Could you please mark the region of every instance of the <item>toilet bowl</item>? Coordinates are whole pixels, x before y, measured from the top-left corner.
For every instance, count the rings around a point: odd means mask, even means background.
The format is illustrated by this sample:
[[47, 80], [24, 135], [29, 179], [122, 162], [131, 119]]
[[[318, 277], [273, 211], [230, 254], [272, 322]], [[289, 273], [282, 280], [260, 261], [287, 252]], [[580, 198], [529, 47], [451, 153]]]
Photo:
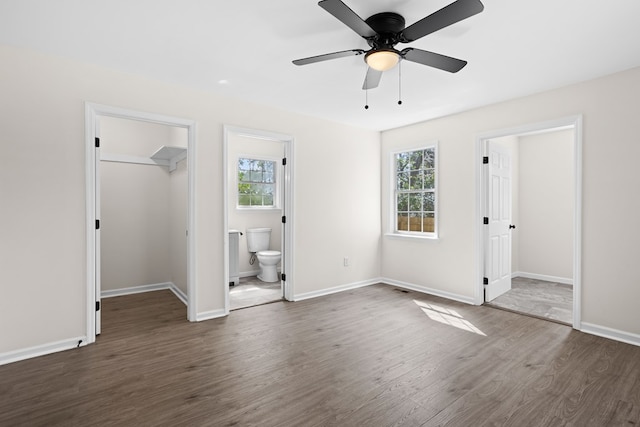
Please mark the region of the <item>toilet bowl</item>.
[[255, 254], [259, 263], [260, 271], [258, 275], [258, 279], [265, 282], [277, 282], [279, 278], [277, 271], [277, 265], [281, 259], [281, 251], [269, 250], [271, 228], [247, 228], [247, 246], [250, 253]]
[[279, 279], [277, 271], [277, 265], [281, 259], [281, 251], [264, 250], [266, 251], [260, 251], [256, 253], [257, 258], [259, 262], [260, 272], [257, 276], [259, 280], [266, 282], [277, 282]]

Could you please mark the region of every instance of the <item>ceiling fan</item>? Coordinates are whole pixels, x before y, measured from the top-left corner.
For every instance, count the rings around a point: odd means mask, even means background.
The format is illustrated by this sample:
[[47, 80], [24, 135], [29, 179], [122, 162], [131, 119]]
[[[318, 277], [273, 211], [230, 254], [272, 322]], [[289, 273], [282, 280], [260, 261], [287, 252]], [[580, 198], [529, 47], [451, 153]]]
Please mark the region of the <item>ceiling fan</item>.
[[392, 68], [403, 59], [429, 66], [453, 73], [457, 72], [468, 63], [465, 61], [436, 53], [409, 47], [399, 51], [394, 48], [399, 43], [409, 43], [448, 26], [482, 12], [484, 6], [480, 0], [458, 0], [405, 28], [405, 19], [399, 14], [392, 12], [384, 12], [375, 14], [364, 20], [340, 0], [322, 0], [317, 4], [365, 39], [371, 48], [370, 50], [354, 49], [336, 52], [300, 59], [292, 61], [296, 65], [304, 65], [343, 57], [363, 55], [368, 67], [363, 89], [371, 89], [378, 86], [383, 72]]

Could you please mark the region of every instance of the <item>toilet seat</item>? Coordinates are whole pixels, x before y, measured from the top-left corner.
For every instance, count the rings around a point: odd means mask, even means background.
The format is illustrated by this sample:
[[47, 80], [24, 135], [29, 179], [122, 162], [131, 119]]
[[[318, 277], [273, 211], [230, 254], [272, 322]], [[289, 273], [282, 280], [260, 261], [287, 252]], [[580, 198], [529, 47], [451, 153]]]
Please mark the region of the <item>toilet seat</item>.
[[270, 250], [266, 250], [264, 251], [259, 251], [257, 254], [257, 255], [267, 257], [271, 257], [280, 256], [281, 254], [281, 252], [280, 251]]

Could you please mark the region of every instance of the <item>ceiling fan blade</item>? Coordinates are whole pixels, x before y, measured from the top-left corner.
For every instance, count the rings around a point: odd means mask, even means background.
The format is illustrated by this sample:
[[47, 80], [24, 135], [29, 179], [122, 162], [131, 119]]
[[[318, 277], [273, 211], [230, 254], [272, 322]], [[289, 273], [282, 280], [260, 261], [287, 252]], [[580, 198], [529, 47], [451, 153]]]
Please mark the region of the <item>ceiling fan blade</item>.
[[453, 24], [477, 14], [483, 11], [484, 6], [480, 0], [458, 0], [407, 27], [402, 33], [402, 42], [411, 42]]
[[317, 4], [320, 6], [354, 31], [362, 37], [367, 38], [375, 36], [376, 32], [360, 17], [352, 10], [340, 0], [322, 0]]
[[355, 56], [360, 55], [365, 53], [365, 51], [360, 49], [352, 49], [354, 50], [349, 50], [325, 54], [296, 60], [292, 61], [294, 65], [304, 65], [319, 62], [340, 58], [350, 56]]
[[460, 71], [467, 63], [467, 61], [462, 60], [439, 54], [419, 49], [411, 48], [407, 48], [401, 51], [401, 56], [405, 59], [409, 61], [418, 63], [453, 73]]
[[374, 69], [370, 67], [368, 67], [362, 89], [364, 90], [371, 89], [378, 87], [383, 72]]

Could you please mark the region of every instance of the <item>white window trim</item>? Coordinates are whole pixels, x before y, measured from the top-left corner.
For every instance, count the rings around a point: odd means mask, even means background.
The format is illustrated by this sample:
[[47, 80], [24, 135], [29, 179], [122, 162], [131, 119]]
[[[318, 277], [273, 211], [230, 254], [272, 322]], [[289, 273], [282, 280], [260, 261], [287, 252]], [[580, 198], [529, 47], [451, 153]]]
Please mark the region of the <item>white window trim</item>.
[[[389, 180], [390, 184], [389, 203], [389, 216], [388, 231], [384, 236], [395, 239], [418, 240], [439, 240], [439, 183], [440, 179], [439, 174], [439, 144], [436, 139], [435, 141], [431, 141], [412, 147], [404, 148], [392, 151], [389, 156], [390, 168], [390, 175]], [[397, 179], [396, 159], [395, 158], [397, 154], [413, 151], [428, 149], [435, 148], [434, 167], [435, 181], [434, 192], [435, 196], [434, 211], [435, 220], [434, 221], [434, 232], [423, 232], [397, 231], [396, 193]]]
[[[268, 211], [279, 210], [281, 209], [280, 202], [280, 185], [279, 181], [281, 173], [280, 172], [280, 168], [282, 159], [274, 157], [256, 155], [252, 154], [239, 154], [235, 159], [235, 165], [233, 178], [235, 193], [235, 204], [238, 211], [248, 212], [253, 211]], [[254, 160], [258, 160], [275, 162], [274, 175], [275, 182], [274, 191], [274, 206], [243, 206], [239, 205], [238, 183], [238, 163], [240, 158], [244, 158]]]

